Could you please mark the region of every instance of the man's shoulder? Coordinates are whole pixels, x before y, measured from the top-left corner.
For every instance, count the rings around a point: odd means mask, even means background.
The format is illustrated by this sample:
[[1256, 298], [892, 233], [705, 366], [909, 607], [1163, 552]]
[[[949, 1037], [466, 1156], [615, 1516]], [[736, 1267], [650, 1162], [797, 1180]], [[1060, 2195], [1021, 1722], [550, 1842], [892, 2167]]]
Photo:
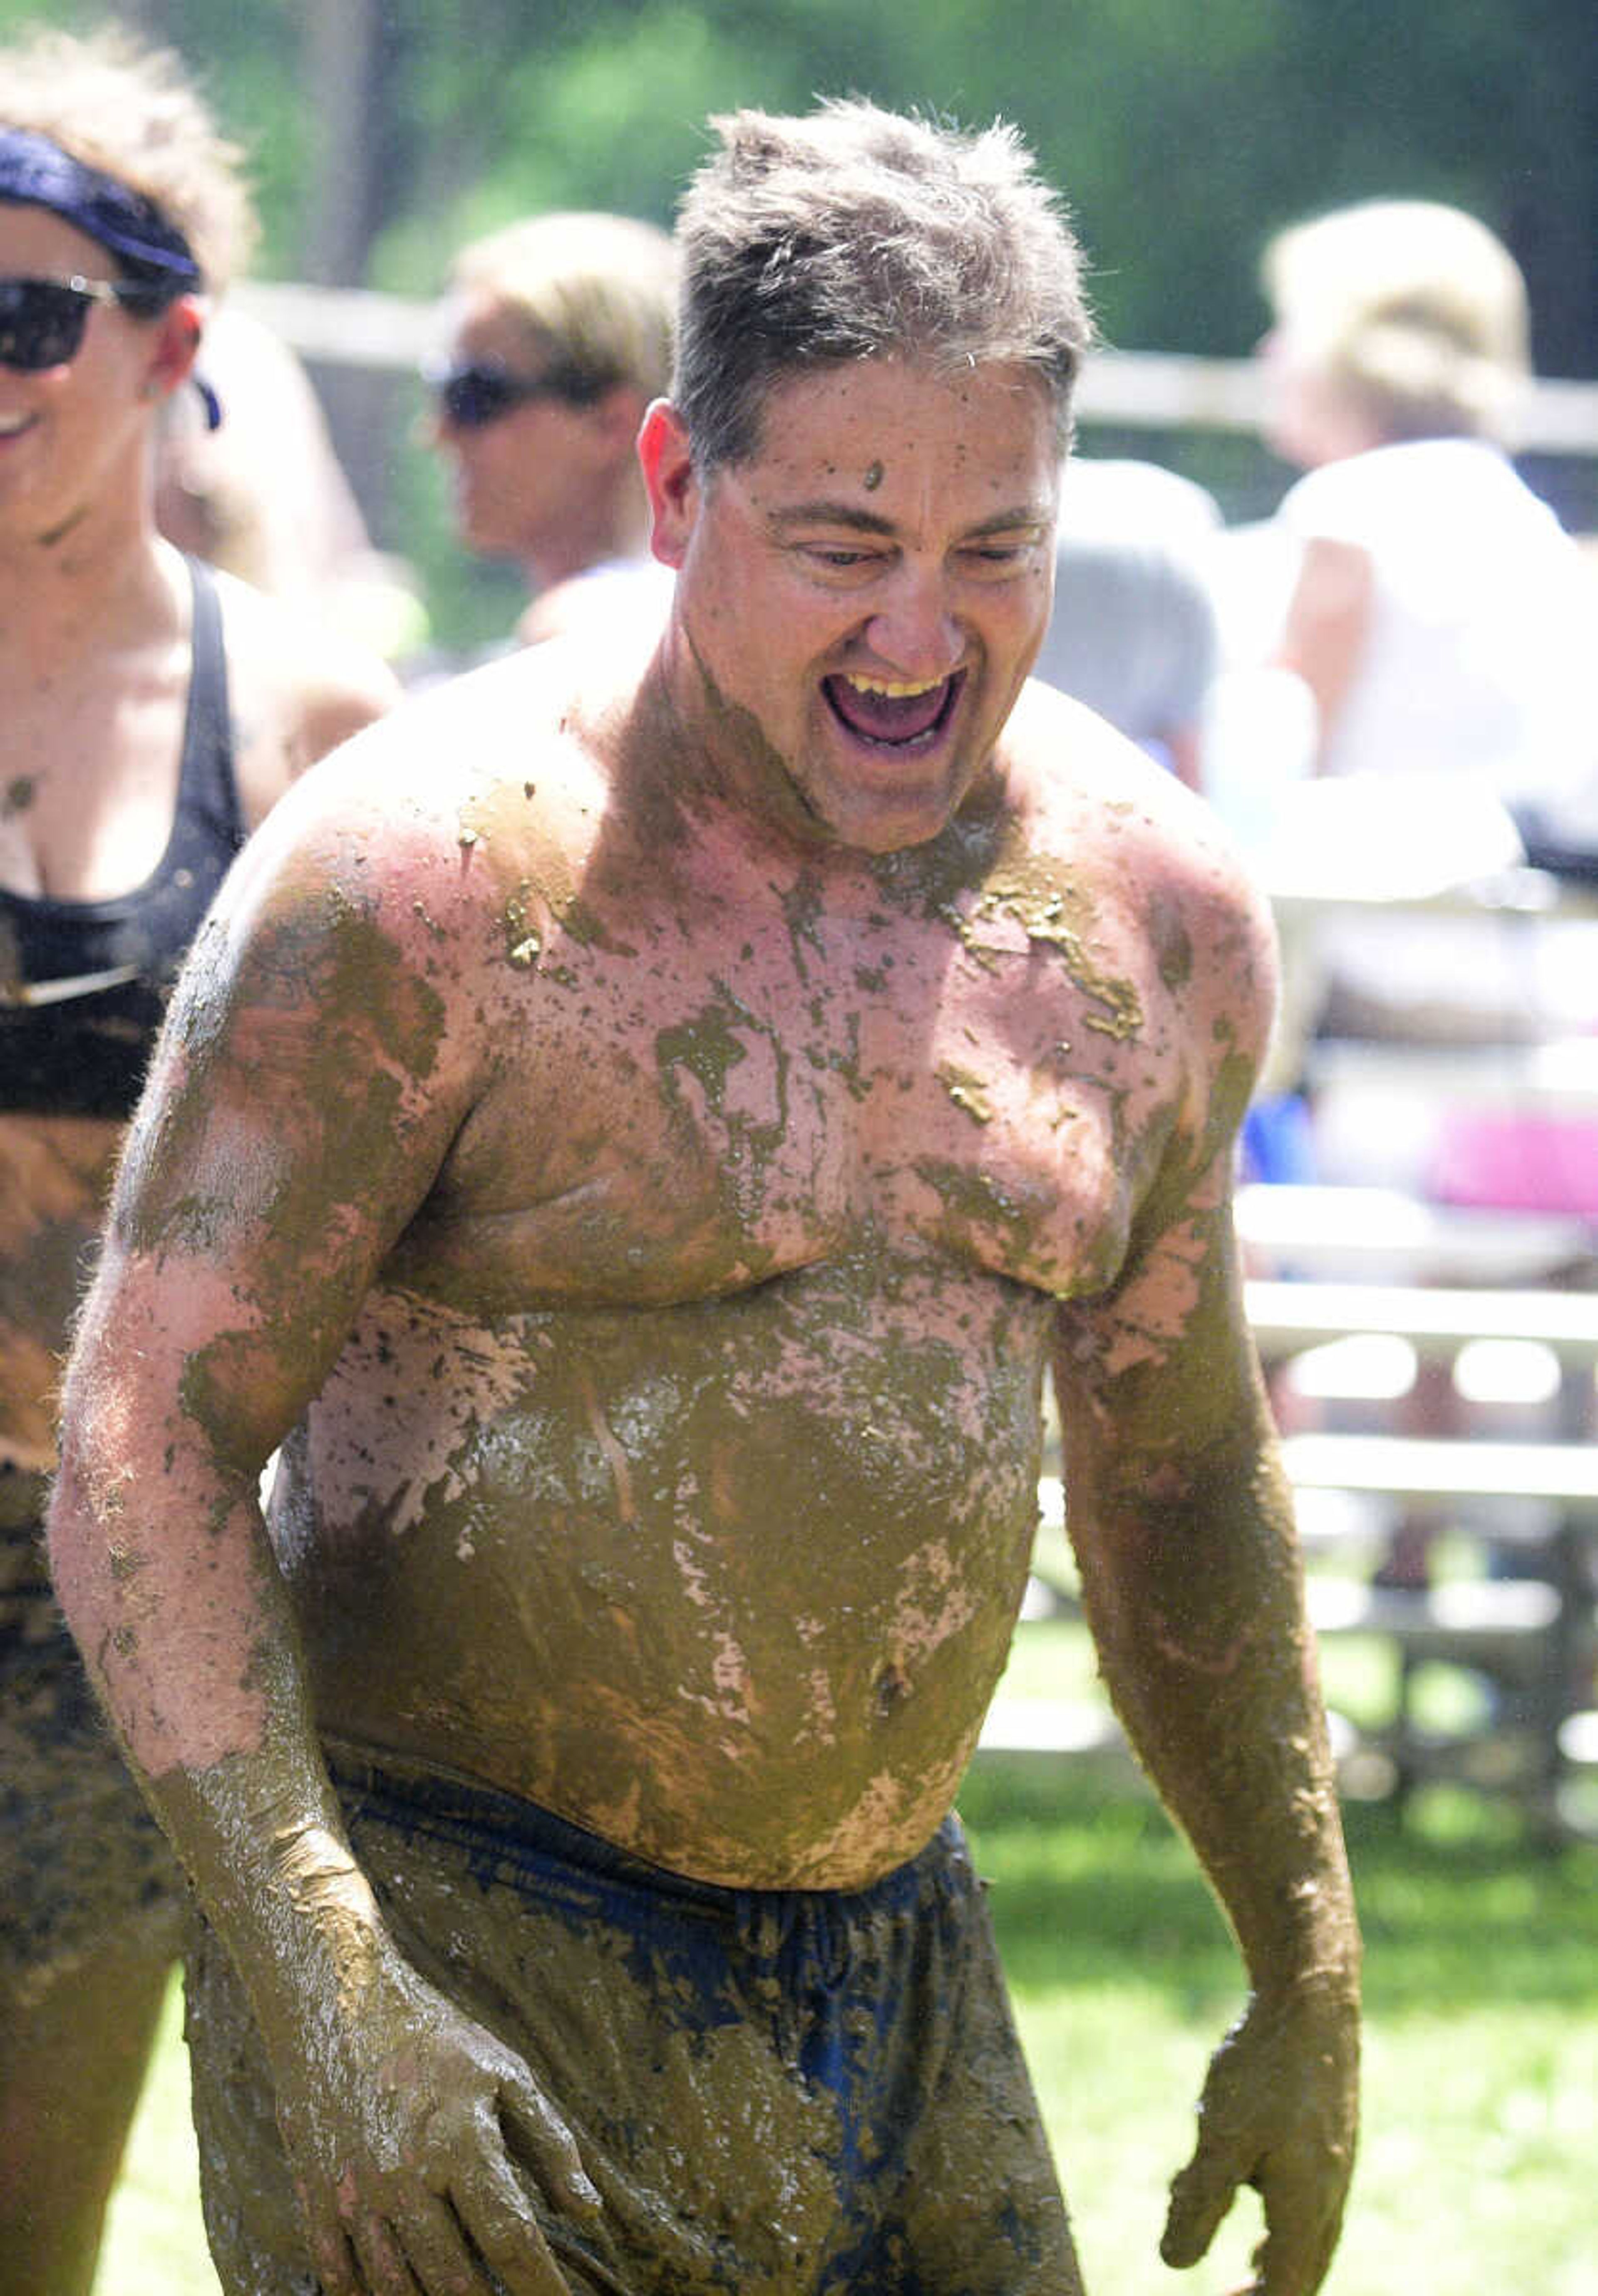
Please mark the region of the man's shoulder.
[[1267, 901], [1215, 810], [1137, 746], [1084, 708], [1044, 687], [1032, 685], [1012, 719], [1010, 778], [1028, 847], [1055, 863], [1083, 893], [1157, 938], [1181, 944], [1194, 983], [1213, 969], [1244, 965], [1258, 981], [1267, 1006], [1274, 986], [1274, 930]]
[[488, 898], [490, 888], [537, 873], [540, 860], [577, 844], [604, 813], [605, 774], [597, 749], [584, 737], [570, 681], [552, 674], [542, 655], [551, 649], [505, 657], [410, 697], [309, 767], [259, 833], [277, 853], [354, 854], [361, 879], [375, 890], [401, 873], [421, 871], [457, 883], [464, 898]]
[[1231, 854], [1219, 818], [1164, 766], [1092, 709], [1035, 679], [1027, 685], [1007, 728], [1005, 753], [1009, 778], [1021, 802], [1033, 838], [1044, 843], [1064, 839], [1069, 849], [1118, 857], [1118, 866], [1177, 868]]

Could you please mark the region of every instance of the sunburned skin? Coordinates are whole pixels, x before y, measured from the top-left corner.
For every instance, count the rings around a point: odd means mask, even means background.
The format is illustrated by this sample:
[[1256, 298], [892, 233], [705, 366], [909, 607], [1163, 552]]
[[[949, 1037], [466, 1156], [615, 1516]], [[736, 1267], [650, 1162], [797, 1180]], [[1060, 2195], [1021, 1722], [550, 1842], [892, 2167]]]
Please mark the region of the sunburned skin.
[[[1166, 1051], [1122, 1078], [1124, 1042], [1087, 1027], [1091, 1013], [1147, 1009], [1174, 1048], [1168, 993], [1108, 899], [1095, 912], [1083, 860], [1018, 890], [1002, 838], [974, 847], [993, 883], [839, 857], [785, 870], [735, 908], [672, 853], [613, 852], [583, 797], [555, 828], [518, 783], [473, 798], [441, 883], [387, 914], [352, 839], [342, 911], [262, 939], [249, 1013], [225, 1045], [186, 1027], [193, 1084], [131, 1152], [145, 1248], [211, 1251], [251, 1216], [301, 1240], [248, 1322], [315, 1321], [318, 1263], [335, 1234], [318, 1199], [301, 1211], [256, 1126], [251, 1150], [225, 1115], [266, 1086], [277, 1014], [312, 994], [324, 1014], [311, 1086], [290, 1102], [334, 1112], [342, 1134], [386, 1138], [425, 1097], [444, 1013], [466, 1010], [495, 1067], [284, 1461], [272, 1519], [325, 1726], [342, 1739], [426, 1756], [543, 1803], [641, 1854], [706, 1881], [770, 1886], [860, 1885], [913, 1853], [948, 1808], [1009, 1647], [1034, 1526], [1050, 1300], [1104, 1283], [1124, 1255], [1139, 1177], [1161, 1154], [1187, 1078]], [[251, 1345], [241, 1333], [201, 1349], [185, 1373], [192, 1408], [225, 1417]], [[485, 920], [467, 991], [429, 923], [466, 884]], [[1078, 920], [1068, 940], [1033, 931], [1033, 910]], [[545, 1124], [537, 1078], [559, 1076], [558, 1124]], [[337, 1016], [378, 1036], [356, 1064]], [[1088, 1048], [1064, 1073], [1058, 1046]]]

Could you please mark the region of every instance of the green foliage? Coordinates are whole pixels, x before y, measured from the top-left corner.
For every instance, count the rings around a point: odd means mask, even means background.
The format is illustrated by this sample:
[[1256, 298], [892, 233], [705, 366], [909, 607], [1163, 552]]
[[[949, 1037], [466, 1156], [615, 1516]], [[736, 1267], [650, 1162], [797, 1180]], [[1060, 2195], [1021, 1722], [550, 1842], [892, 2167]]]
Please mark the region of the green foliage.
[[[870, 12], [835, 0], [391, 0], [373, 16], [371, 148], [342, 156], [367, 172], [371, 283], [428, 292], [457, 239], [518, 212], [549, 205], [605, 205], [664, 220], [703, 147], [705, 114], [738, 103], [800, 108], [817, 94], [855, 92], [977, 122], [1014, 118], [1075, 210], [1092, 257], [1105, 332], [1119, 345], [1241, 354], [1263, 320], [1253, 270], [1264, 237], [1288, 218], [1352, 197], [1392, 192], [1456, 199], [1505, 232], [1530, 272], [1548, 372], [1598, 373], [1598, 311], [1591, 294], [1591, 250], [1598, 226], [1598, 14], [1586, 0], [1017, 0], [997, 20], [984, 0], [886, 0]], [[293, 275], [309, 225], [317, 110], [301, 85], [310, 0], [127, 0], [119, 12], [64, 0], [0, 0], [0, 33], [42, 16], [83, 27], [116, 12], [185, 53], [254, 157], [271, 275]]]
[[[981, 125], [998, 115], [1015, 120], [1072, 209], [1089, 254], [1100, 324], [1112, 347], [1244, 356], [1266, 321], [1256, 271], [1265, 238], [1291, 218], [1355, 197], [1434, 196], [1468, 206], [1504, 234], [1528, 272], [1543, 372], [1598, 375], [1598, 301], [1591, 291], [1598, 234], [1598, 10], [1582, 0], [1017, 0], [997, 17], [985, 0], [386, 0], [370, 12], [372, 37], [358, 121], [334, 135], [329, 92], [303, 86], [317, 0], [125, 0], [119, 14], [184, 53], [251, 157], [264, 226], [263, 276], [303, 276], [314, 249], [349, 283], [432, 295], [461, 242], [518, 214], [552, 206], [602, 206], [665, 221], [704, 148], [706, 115], [741, 104], [802, 110], [818, 94], [856, 93]], [[392, 500], [372, 506], [381, 530], [422, 565], [441, 638], [471, 642], [510, 619], [505, 581], [457, 563], [437, 496], [416, 472], [397, 416]], [[1235, 517], [1271, 508], [1283, 478], [1250, 443], [1214, 436], [1166, 439], [1094, 437], [1093, 451], [1155, 455], [1212, 487]], [[0, 36], [41, 15], [81, 28], [116, 12], [78, 0], [0, 0]], [[1550, 482], [1569, 517], [1590, 523], [1598, 508], [1568, 476]], [[367, 19], [364, 0], [344, 0], [351, 24]], [[323, 228], [342, 200], [348, 229]]]

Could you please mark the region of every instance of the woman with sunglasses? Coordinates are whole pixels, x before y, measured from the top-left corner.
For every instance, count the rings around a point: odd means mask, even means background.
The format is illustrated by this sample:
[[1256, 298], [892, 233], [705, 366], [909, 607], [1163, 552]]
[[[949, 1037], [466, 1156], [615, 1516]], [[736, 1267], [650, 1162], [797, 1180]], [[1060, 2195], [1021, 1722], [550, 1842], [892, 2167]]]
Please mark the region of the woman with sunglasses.
[[553, 212], [517, 221], [465, 247], [455, 258], [443, 311], [448, 355], [424, 369], [434, 401], [432, 442], [451, 463], [456, 521], [467, 549], [518, 564], [534, 594], [515, 631], [522, 642], [535, 642], [587, 625], [614, 638], [619, 614], [637, 611], [663, 617], [671, 578], [647, 554], [647, 508], [635, 443], [647, 406], [669, 390], [677, 274], [672, 240], [659, 227], [616, 214]]
[[37, 1532], [52, 1465], [54, 1383], [125, 1121], [136, 1099], [170, 978], [237, 846], [301, 768], [388, 707], [397, 689], [383, 665], [331, 644], [275, 603], [183, 557], [157, 534], [152, 508], [156, 426], [171, 395], [193, 384], [208, 294], [220, 290], [249, 231], [237, 164], [173, 61], [109, 38], [83, 42], [48, 33], [0, 53], [0, 2296], [78, 2296], [92, 2282], [101, 2226], [178, 1937], [181, 1901], [164, 1851], [94, 1707], [46, 1584]]

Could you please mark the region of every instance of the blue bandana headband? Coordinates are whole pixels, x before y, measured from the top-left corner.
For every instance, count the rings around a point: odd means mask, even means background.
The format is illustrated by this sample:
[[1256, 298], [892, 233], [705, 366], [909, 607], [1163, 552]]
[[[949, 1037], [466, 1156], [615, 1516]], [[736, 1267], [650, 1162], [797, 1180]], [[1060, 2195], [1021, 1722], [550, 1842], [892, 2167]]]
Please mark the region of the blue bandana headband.
[[127, 262], [164, 275], [174, 295], [203, 284], [199, 266], [185, 236], [168, 222], [152, 201], [114, 178], [74, 158], [46, 136], [27, 129], [0, 127], [0, 201], [41, 206], [58, 215]]
[[[61, 217], [144, 275], [140, 280], [169, 300], [203, 285], [201, 269], [185, 236], [166, 219], [153, 201], [118, 180], [75, 158], [46, 136], [31, 130], [0, 127], [0, 201], [40, 206]], [[219, 403], [210, 385], [196, 375], [194, 379], [205, 407], [208, 428], [215, 430], [223, 419]]]

